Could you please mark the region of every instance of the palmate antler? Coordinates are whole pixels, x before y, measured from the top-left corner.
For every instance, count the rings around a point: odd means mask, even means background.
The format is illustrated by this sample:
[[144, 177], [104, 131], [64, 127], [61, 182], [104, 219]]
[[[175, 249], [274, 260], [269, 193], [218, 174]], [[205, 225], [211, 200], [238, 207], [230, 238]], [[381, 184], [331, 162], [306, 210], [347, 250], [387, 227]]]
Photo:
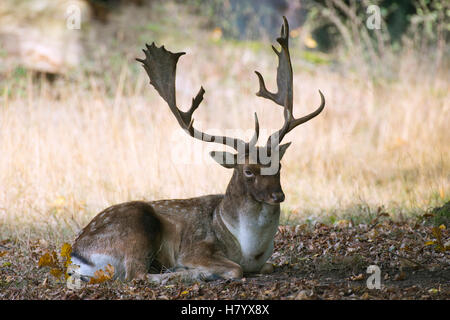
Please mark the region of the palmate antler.
[[194, 128], [193, 125], [194, 120], [192, 116], [194, 112], [199, 106], [202, 101], [205, 91], [202, 86], [193, 101], [189, 110], [185, 112], [181, 111], [177, 106], [176, 102], [175, 79], [176, 81], [176, 65], [179, 57], [185, 54], [185, 52], [173, 53], [167, 50], [163, 46], [158, 49], [153, 42], [152, 45], [146, 45], [147, 50], [143, 50], [145, 54], [145, 59], [135, 59], [142, 63], [150, 79], [150, 83], [167, 103], [178, 122], [181, 127], [191, 136], [202, 141], [220, 143], [231, 147], [241, 153], [247, 153], [249, 149], [255, 146], [257, 142], [259, 134], [259, 121], [255, 112], [255, 133], [251, 140], [247, 143], [240, 139], [223, 136], [210, 135]]
[[[212, 152], [211, 154], [215, 160], [224, 165], [228, 164], [232, 165], [243, 159], [248, 155], [250, 150], [254, 150], [259, 136], [259, 125], [258, 118], [255, 112], [255, 132], [250, 142], [245, 142], [241, 139], [207, 134], [194, 128], [192, 115], [202, 102], [205, 91], [202, 86], [192, 102], [191, 107], [185, 112], [180, 110], [177, 105], [175, 85], [176, 75], [176, 67], [179, 57], [185, 54], [184, 52], [172, 53], [163, 47], [157, 48], [153, 42], [151, 46], [146, 45], [147, 50], [144, 49], [145, 59], [135, 59], [142, 63], [150, 79], [150, 82], [166, 102], [179, 124], [190, 136], [203, 141], [224, 144], [237, 150], [238, 154], [232, 155], [232, 159], [225, 159], [226, 152]], [[258, 150], [265, 151], [267, 155], [279, 151], [280, 143], [286, 134], [297, 126], [308, 121], [318, 115], [324, 108], [326, 102], [320, 89], [321, 104], [317, 110], [303, 117], [297, 119], [293, 118], [293, 74], [288, 45], [289, 29], [287, 19], [283, 17], [284, 22], [281, 29], [281, 34], [277, 41], [281, 46], [281, 52], [271, 46], [278, 57], [277, 82], [278, 90], [275, 94], [267, 90], [262, 76], [259, 72], [255, 71], [259, 79], [260, 88], [256, 95], [271, 100], [284, 108], [284, 123], [281, 129], [271, 135], [268, 139], [265, 147]], [[251, 154], [251, 159], [259, 159], [260, 155], [257, 151], [257, 155]], [[288, 147], [287, 143], [284, 150]]]
[[278, 89], [277, 93], [273, 93], [267, 90], [262, 75], [257, 71], [255, 71], [259, 79], [260, 88], [256, 95], [270, 100], [283, 107], [284, 107], [284, 115], [285, 121], [282, 128], [270, 136], [267, 142], [266, 147], [271, 149], [277, 146], [282, 140], [285, 135], [297, 126], [310, 120], [322, 112], [325, 106], [325, 99], [320, 89], [319, 92], [321, 99], [321, 104], [315, 111], [303, 117], [296, 119], [293, 116], [293, 74], [289, 51], [288, 41], [289, 33], [289, 27], [287, 19], [283, 16], [284, 23], [281, 28], [281, 33], [277, 41], [281, 46], [281, 51], [278, 51], [273, 45], [272, 47], [273, 51], [277, 54], [279, 63], [277, 70], [277, 85]]

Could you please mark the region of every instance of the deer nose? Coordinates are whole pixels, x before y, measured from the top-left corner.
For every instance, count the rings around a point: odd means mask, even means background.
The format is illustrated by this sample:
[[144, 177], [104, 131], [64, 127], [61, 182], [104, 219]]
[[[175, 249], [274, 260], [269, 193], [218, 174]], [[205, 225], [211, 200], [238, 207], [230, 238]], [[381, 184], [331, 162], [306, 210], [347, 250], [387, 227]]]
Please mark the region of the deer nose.
[[284, 201], [285, 200], [285, 196], [283, 192], [281, 191], [277, 192], [273, 192], [271, 195], [271, 200], [275, 203], [280, 203]]

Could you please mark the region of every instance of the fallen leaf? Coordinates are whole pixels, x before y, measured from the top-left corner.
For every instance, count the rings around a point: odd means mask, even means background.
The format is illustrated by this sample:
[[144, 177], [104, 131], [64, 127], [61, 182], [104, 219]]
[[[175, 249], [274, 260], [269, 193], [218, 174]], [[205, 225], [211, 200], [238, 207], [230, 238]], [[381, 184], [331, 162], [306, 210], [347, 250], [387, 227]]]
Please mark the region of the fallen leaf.
[[70, 255], [72, 251], [72, 248], [70, 244], [66, 243], [64, 243], [61, 248], [61, 254], [60, 252], [61, 257], [68, 259], [70, 259]]
[[406, 279], [406, 275], [405, 272], [401, 271], [401, 272], [395, 275], [393, 280], [396, 281], [401, 281]]
[[369, 299], [369, 295], [368, 292], [364, 292], [366, 293], [362, 294], [360, 298], [363, 300], [368, 300]]
[[437, 247], [440, 251], [446, 251], [445, 247], [442, 241], [442, 230], [444, 230], [440, 227], [433, 227], [432, 230], [432, 232], [436, 239], [435, 243]]
[[306, 290], [301, 290], [295, 297], [296, 300], [308, 300], [309, 298], [308, 291]]
[[48, 266], [49, 267], [57, 267], [58, 260], [55, 252], [54, 251], [52, 252], [47, 252], [42, 256], [41, 257], [38, 263], [38, 266], [39, 268]]
[[353, 281], [357, 281], [364, 280], [365, 277], [364, 274], [361, 273], [361, 274], [355, 276], [351, 276], [350, 279]]
[[72, 249], [71, 245], [67, 243], [64, 243], [62, 246], [60, 255], [64, 258], [65, 262], [64, 261], [64, 266], [66, 270], [65, 276], [66, 274], [66, 279], [68, 278], [67, 269], [72, 263], [71, 259], [71, 255]]
[[111, 279], [114, 275], [115, 270], [114, 267], [112, 265], [108, 264], [105, 268], [105, 270]]
[[50, 274], [55, 277], [59, 279], [63, 274], [64, 273], [61, 269], [57, 268], [53, 268], [50, 270]]
[[105, 271], [101, 269], [95, 271], [94, 276], [90, 278], [89, 284], [97, 284], [105, 282], [109, 280], [111, 280], [114, 275], [114, 268], [112, 265], [108, 264], [105, 268]]

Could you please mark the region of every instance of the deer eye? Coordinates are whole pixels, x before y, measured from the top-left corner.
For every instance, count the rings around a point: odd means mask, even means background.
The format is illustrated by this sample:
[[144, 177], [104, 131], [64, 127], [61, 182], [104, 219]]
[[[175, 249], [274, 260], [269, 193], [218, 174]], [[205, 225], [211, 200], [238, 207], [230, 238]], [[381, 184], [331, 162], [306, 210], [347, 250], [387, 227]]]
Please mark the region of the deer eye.
[[244, 170], [244, 174], [246, 177], [250, 177], [249, 178], [254, 176], [254, 173], [251, 171], [247, 169]]

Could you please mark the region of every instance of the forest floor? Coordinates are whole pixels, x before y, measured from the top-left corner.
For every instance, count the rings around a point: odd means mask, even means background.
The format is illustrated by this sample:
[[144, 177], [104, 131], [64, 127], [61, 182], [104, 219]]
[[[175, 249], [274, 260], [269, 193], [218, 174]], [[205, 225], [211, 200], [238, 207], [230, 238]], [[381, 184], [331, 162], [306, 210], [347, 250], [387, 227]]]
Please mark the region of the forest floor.
[[0, 299], [187, 299], [450, 299], [450, 273], [449, 232], [445, 224], [436, 225], [436, 216], [445, 210], [443, 218], [448, 216], [448, 204], [443, 208], [429, 212], [415, 221], [394, 222], [387, 213], [380, 210], [376, 218], [368, 223], [355, 225], [352, 221], [341, 220], [332, 225], [326, 225], [322, 223], [280, 226], [275, 241], [275, 249], [271, 259], [276, 271], [269, 275], [245, 275], [244, 279], [188, 283], [175, 280], [159, 286], [143, 280], [123, 282], [104, 279], [96, 284], [83, 284], [78, 288], [69, 288], [63, 275], [42, 265], [42, 258], [47, 253], [58, 255], [59, 249], [43, 240], [16, 241], [12, 239], [0, 239]]

